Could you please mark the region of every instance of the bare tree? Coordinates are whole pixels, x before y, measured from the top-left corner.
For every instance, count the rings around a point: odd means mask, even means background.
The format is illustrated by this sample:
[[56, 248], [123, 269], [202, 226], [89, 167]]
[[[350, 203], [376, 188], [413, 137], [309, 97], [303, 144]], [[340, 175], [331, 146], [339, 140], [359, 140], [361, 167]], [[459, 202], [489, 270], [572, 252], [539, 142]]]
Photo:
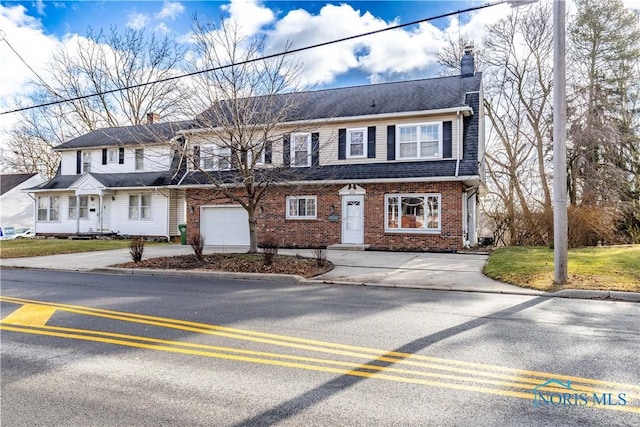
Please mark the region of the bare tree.
[[484, 40], [485, 58], [485, 111], [491, 125], [487, 148], [487, 170], [492, 192], [501, 200], [506, 212], [509, 235], [514, 243], [528, 243], [545, 244], [550, 240], [551, 232], [548, 222], [540, 221], [539, 217], [549, 218], [553, 215], [549, 183], [552, 113], [551, 107], [552, 81], [551, 55], [552, 51], [552, 25], [550, 21], [551, 12], [549, 4], [538, 4], [523, 13], [515, 13], [488, 27], [488, 34]]
[[474, 57], [474, 64], [477, 71], [482, 71], [484, 68], [484, 54], [479, 42], [474, 40], [467, 34], [461, 34], [457, 39], [447, 35], [446, 46], [437, 55], [438, 62], [443, 68], [441, 72], [442, 76], [460, 75], [461, 71], [461, 61], [465, 51], [469, 49], [473, 51]]
[[[145, 122], [148, 113], [155, 113], [167, 119], [184, 118], [183, 100], [190, 96], [189, 88], [174, 81], [169, 81], [80, 99], [22, 113], [20, 119], [5, 141], [9, 153], [3, 161], [7, 166], [19, 171], [29, 172], [38, 171], [50, 176], [54, 173], [59, 160], [57, 155], [51, 148], [70, 139], [100, 128], [140, 124]], [[143, 30], [127, 30], [121, 34], [114, 27], [107, 33], [89, 31], [86, 37], [78, 37], [56, 52], [50, 64], [47, 82], [32, 82], [38, 88], [28, 101], [33, 104], [53, 102], [147, 83], [175, 75], [183, 64], [185, 50], [169, 38], [157, 38], [154, 34], [147, 36]]]
[[[195, 49], [193, 68], [198, 69], [217, 68], [209, 73], [198, 75], [192, 100], [192, 111], [198, 112], [207, 107], [197, 118], [199, 132], [191, 137], [185, 153], [203, 181], [227, 199], [242, 206], [248, 213], [250, 240], [250, 252], [257, 252], [256, 223], [256, 213], [269, 188], [275, 183], [287, 181], [290, 177], [289, 170], [271, 159], [277, 145], [281, 151], [288, 134], [292, 131], [291, 126], [283, 126], [291, 117], [299, 103], [301, 65], [289, 56], [284, 55], [265, 60], [260, 59], [264, 52], [264, 38], [257, 36], [250, 36], [243, 33], [241, 25], [231, 20], [223, 20], [218, 27], [208, 23], [201, 23], [196, 16], [192, 35]], [[292, 145], [296, 141], [286, 141]]]

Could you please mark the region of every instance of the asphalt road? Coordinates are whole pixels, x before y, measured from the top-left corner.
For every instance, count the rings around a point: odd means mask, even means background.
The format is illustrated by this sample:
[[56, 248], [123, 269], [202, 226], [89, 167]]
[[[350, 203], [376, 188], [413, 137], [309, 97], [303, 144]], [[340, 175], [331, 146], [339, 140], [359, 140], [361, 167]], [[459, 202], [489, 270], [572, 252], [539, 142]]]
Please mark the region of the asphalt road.
[[[2, 269], [1, 274], [1, 426], [153, 426], [326, 425], [477, 426], [596, 425], [637, 426], [640, 419], [640, 303], [576, 300], [525, 296], [343, 286], [305, 286], [189, 277], [137, 276]], [[551, 379], [549, 386], [534, 390]]]

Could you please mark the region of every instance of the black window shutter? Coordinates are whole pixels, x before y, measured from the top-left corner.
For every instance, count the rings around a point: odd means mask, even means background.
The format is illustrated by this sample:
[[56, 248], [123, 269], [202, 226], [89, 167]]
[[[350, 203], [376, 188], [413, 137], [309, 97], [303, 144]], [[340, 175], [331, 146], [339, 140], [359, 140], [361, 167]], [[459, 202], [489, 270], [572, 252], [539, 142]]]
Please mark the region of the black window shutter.
[[443, 158], [452, 158], [452, 121], [444, 121], [443, 124]]
[[106, 165], [107, 163], [107, 150], [108, 149], [104, 148], [102, 150], [102, 165]]
[[311, 166], [318, 166], [319, 164], [319, 133], [315, 132], [311, 134]]
[[287, 134], [283, 136], [283, 166], [285, 167], [289, 167], [290, 165], [290, 136], [291, 135]]
[[79, 149], [76, 154], [76, 174], [81, 174], [82, 170], [82, 153]]
[[395, 160], [395, 135], [396, 131], [395, 129], [395, 125], [392, 125], [387, 127], [387, 160]]
[[368, 141], [367, 154], [367, 158], [375, 158], [376, 156], [375, 150], [376, 144], [376, 127], [374, 126], [370, 126], [372, 127], [368, 127]]
[[193, 163], [196, 168], [198, 168], [200, 165], [200, 146], [194, 146], [193, 149]]
[[123, 146], [122, 148], [121, 146], [119, 149], [119, 158], [118, 163], [120, 164], [124, 164], [125, 155]]
[[345, 159], [346, 157], [346, 129], [339, 129], [338, 132], [338, 159]]
[[272, 141], [267, 141], [265, 142], [264, 151], [264, 163], [267, 164], [272, 164]]

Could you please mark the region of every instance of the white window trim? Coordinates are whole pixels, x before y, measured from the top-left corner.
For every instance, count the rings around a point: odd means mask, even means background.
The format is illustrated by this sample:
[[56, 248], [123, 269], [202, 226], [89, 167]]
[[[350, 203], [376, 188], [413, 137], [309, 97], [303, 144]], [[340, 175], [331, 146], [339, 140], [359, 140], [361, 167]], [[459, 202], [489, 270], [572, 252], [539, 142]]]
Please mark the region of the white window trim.
[[[442, 227], [442, 217], [441, 213], [442, 209], [442, 198], [441, 193], [405, 193], [403, 194], [385, 194], [384, 205], [385, 206], [384, 213], [384, 220], [385, 232], [394, 233], [405, 233], [428, 234], [440, 234]], [[438, 201], [438, 209], [437, 213], [438, 219], [438, 228], [390, 228], [388, 223], [389, 213], [389, 199], [392, 198], [398, 198], [398, 223], [401, 227], [401, 212], [400, 214], [401, 200], [404, 197], [423, 198], [425, 205], [428, 197], [437, 197]], [[427, 222], [425, 217], [425, 227]], [[426, 207], [425, 209], [425, 215], [426, 213]]]
[[[37, 202], [36, 213], [36, 222], [60, 222], [61, 212], [61, 201], [60, 196], [38, 196]], [[39, 215], [40, 207], [39, 203], [40, 199], [47, 199], [46, 213], [47, 211], [47, 219], [39, 219]], [[58, 198], [58, 219], [51, 220], [51, 200]]]
[[[129, 194], [128, 201], [128, 220], [135, 221], [151, 221], [153, 216], [152, 213], [152, 194], [139, 193], [137, 194]], [[134, 217], [131, 216], [131, 197], [136, 197], [137, 201], [137, 215]], [[143, 206], [149, 208], [149, 218], [142, 218], [142, 210]], [[150, 204], [147, 206], [142, 204], [142, 196], [148, 196]]]
[[[346, 134], [346, 158], [367, 158], [368, 152], [367, 154], [368, 140], [368, 130], [365, 126], [365, 128], [353, 128], [347, 129]], [[363, 155], [351, 155], [351, 134], [357, 132], [363, 132]]]
[[[317, 196], [313, 195], [303, 195], [299, 196], [286, 196], [286, 204], [285, 208], [286, 212], [286, 219], [312, 220], [317, 218], [318, 205], [317, 204]], [[303, 216], [297, 215], [291, 215], [289, 208], [291, 199], [299, 200], [303, 199], [308, 200], [314, 200], [314, 216], [308, 215]]]
[[90, 172], [92, 167], [93, 157], [91, 151], [82, 151], [82, 171], [83, 173]]
[[[409, 159], [416, 160], [443, 159], [443, 127], [442, 122], [423, 122], [421, 123], [405, 123], [396, 125], [396, 159], [401, 160], [405, 160]], [[421, 156], [420, 126], [432, 126], [437, 124], [438, 128], [438, 156]], [[417, 128], [417, 139], [416, 143], [417, 145], [416, 150], [417, 156], [413, 157], [402, 157], [400, 147], [400, 128], [414, 127]]]
[[[290, 137], [290, 160], [289, 162], [291, 167], [310, 167], [312, 158], [312, 138], [310, 132], [301, 132], [297, 133], [292, 133]], [[295, 165], [295, 145], [294, 140], [296, 136], [305, 136], [306, 138], [307, 149], [308, 155], [306, 164], [302, 165]]]
[[[80, 215], [79, 220], [89, 220], [89, 209], [88, 196], [68, 196], [68, 219], [78, 219], [77, 215]], [[88, 203], [83, 207], [80, 201], [83, 197]], [[84, 208], [86, 213], [86, 217], [81, 215], [81, 209]], [[71, 216], [71, 209], [75, 209], [76, 214]], [[71, 207], [73, 199], [74, 203], [78, 202], [78, 205]]]
[[[200, 145], [200, 169], [204, 171], [219, 171], [231, 170], [231, 149], [228, 147], [222, 147], [211, 144], [207, 145]], [[226, 168], [220, 169], [220, 157], [226, 157], [229, 166]], [[212, 167], [205, 167], [205, 161], [211, 158]]]
[[119, 151], [116, 147], [116, 149], [108, 149], [107, 152], [107, 164], [118, 164], [119, 160]]
[[[144, 171], [144, 151], [143, 147], [138, 149], [134, 149], [134, 169], [137, 171]], [[140, 165], [138, 163], [138, 158], [137, 153], [139, 152], [141, 153], [141, 157], [139, 161]]]

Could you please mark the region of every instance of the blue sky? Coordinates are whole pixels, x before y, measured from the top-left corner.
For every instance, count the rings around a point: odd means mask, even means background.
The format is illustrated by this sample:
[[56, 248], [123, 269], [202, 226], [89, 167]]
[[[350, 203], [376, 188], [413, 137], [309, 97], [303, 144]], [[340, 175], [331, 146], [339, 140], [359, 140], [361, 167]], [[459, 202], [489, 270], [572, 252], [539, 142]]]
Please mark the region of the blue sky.
[[[0, 111], [10, 110], [22, 100], [23, 106], [32, 104], [28, 97], [34, 87], [29, 82], [36, 79], [35, 72], [46, 80], [50, 78], [48, 65], [54, 52], [63, 49], [73, 49], [74, 43], [84, 38], [90, 26], [94, 32], [115, 27], [121, 32], [128, 28], [141, 28], [171, 37], [189, 47], [189, 34], [193, 13], [214, 19], [233, 18], [242, 24], [248, 35], [266, 36], [267, 44], [275, 52], [289, 40], [296, 48], [384, 28], [399, 23], [409, 22], [486, 3], [482, 0], [436, 1], [275, 1], [253, 0], [197, 1], [0, 1]], [[506, 4], [473, 13], [468, 13], [455, 18], [446, 18], [412, 27], [391, 31], [354, 42], [337, 44], [324, 48], [298, 54], [298, 58], [308, 69], [303, 77], [308, 86], [322, 88], [419, 78], [435, 77], [441, 70], [437, 63], [437, 54], [444, 46], [448, 37], [457, 38], [458, 34], [467, 34], [479, 41], [487, 25], [512, 12]], [[0, 133], [20, 117], [15, 115], [0, 115]]]

